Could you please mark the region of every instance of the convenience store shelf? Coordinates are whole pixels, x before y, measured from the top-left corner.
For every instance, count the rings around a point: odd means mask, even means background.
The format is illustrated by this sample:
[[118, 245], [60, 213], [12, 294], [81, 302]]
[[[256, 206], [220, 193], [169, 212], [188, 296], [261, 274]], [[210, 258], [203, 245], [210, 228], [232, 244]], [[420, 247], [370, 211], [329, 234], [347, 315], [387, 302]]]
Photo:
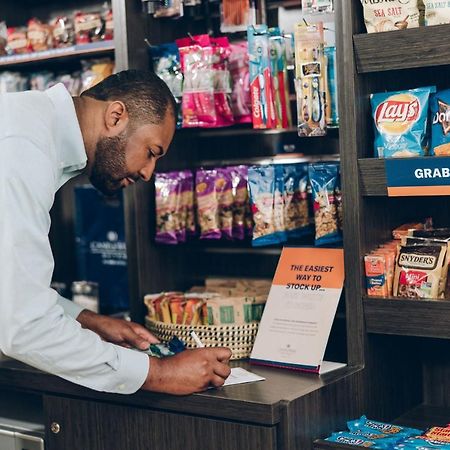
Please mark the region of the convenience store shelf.
[[0, 58], [0, 67], [5, 68], [24, 64], [37, 63], [37, 62], [42, 63], [71, 58], [76, 58], [84, 56], [91, 56], [96, 55], [100, 56], [114, 52], [114, 45], [113, 41], [101, 41], [103, 42], [98, 42], [80, 45], [76, 45], [64, 48], [55, 49], [39, 52], [25, 54], [4, 56]]
[[387, 186], [385, 166], [385, 160], [376, 158], [365, 158], [363, 159], [358, 159], [358, 163], [360, 178], [360, 188], [363, 196], [387, 196]]
[[374, 298], [364, 297], [364, 314], [366, 325], [366, 329], [368, 333], [425, 337], [433, 338], [450, 339], [450, 301], [446, 300], [421, 300], [390, 298]]
[[365, 73], [387, 71], [391, 70], [438, 66], [450, 64], [450, 43], [448, 36], [450, 29], [450, 25], [440, 25], [429, 27], [423, 27], [387, 32], [354, 35], [353, 39], [357, 70], [360, 74]]
[[352, 445], [341, 444], [332, 442], [320, 439], [315, 441], [314, 442], [313, 446], [314, 450], [329, 450], [333, 449], [333, 450], [337, 449], [348, 450], [354, 450], [360, 447]]

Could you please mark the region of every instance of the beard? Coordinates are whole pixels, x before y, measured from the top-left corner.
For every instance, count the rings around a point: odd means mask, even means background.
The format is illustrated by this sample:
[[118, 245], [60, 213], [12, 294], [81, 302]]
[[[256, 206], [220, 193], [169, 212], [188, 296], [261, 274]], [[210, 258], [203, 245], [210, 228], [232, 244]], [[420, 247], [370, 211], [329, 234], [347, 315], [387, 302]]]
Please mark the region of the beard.
[[122, 188], [122, 181], [127, 175], [125, 156], [126, 137], [126, 133], [124, 132], [114, 137], [101, 137], [96, 146], [95, 157], [89, 177], [91, 184], [103, 194], [109, 196], [113, 195]]

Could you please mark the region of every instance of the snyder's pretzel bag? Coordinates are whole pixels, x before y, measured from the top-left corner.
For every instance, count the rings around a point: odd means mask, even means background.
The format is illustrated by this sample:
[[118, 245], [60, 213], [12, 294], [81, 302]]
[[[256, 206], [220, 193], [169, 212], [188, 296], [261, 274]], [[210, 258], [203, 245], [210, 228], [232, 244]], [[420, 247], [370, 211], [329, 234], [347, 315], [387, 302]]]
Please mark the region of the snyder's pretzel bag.
[[450, 23], [450, 3], [445, 0], [424, 0], [425, 12], [425, 25], [428, 26], [444, 24]]
[[430, 101], [431, 119], [432, 123], [431, 128], [432, 128], [431, 137], [431, 155], [442, 156], [450, 156], [450, 90], [443, 90], [431, 96]]
[[369, 33], [397, 30], [419, 27], [420, 17], [419, 4], [420, 0], [391, 0], [387, 1], [361, 0], [363, 5], [364, 13], [364, 19], [367, 31]]
[[427, 150], [426, 133], [427, 127], [428, 105], [430, 93], [435, 92], [435, 87], [425, 87], [406, 91], [400, 91], [385, 93], [371, 94], [372, 115], [374, 120], [375, 136], [375, 156], [383, 158], [424, 156]]

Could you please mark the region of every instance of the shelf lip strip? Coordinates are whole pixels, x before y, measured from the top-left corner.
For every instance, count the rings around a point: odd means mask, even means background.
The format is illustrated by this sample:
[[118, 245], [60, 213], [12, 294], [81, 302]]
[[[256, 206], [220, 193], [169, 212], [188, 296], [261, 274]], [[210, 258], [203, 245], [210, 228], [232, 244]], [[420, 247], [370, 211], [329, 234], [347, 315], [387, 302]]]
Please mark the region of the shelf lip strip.
[[46, 50], [46, 51], [15, 55], [11, 55], [0, 57], [0, 66], [11, 66], [34, 62], [55, 60], [55, 59], [74, 56], [79, 56], [114, 51], [114, 45], [113, 41], [104, 41], [100, 42], [72, 46], [63, 48]]
[[367, 332], [377, 334], [397, 335], [446, 339], [450, 339], [450, 301], [439, 299], [426, 299], [420, 300], [396, 298], [395, 297], [383, 298], [363, 296], [364, 314]]
[[450, 64], [450, 43], [448, 36], [450, 29], [450, 25], [438, 25], [432, 26], [376, 33], [353, 34], [353, 41], [357, 70], [359, 74], [394, 70], [438, 66]]

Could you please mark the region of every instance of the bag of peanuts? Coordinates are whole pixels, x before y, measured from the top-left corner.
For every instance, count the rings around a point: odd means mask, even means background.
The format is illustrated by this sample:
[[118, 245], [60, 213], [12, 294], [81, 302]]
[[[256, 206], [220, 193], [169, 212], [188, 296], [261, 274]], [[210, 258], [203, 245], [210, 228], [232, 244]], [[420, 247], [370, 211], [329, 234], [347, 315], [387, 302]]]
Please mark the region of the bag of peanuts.
[[420, 0], [395, 0], [385, 1], [361, 0], [363, 5], [364, 13], [364, 19], [366, 27], [368, 33], [380, 32], [419, 27], [420, 21]]

